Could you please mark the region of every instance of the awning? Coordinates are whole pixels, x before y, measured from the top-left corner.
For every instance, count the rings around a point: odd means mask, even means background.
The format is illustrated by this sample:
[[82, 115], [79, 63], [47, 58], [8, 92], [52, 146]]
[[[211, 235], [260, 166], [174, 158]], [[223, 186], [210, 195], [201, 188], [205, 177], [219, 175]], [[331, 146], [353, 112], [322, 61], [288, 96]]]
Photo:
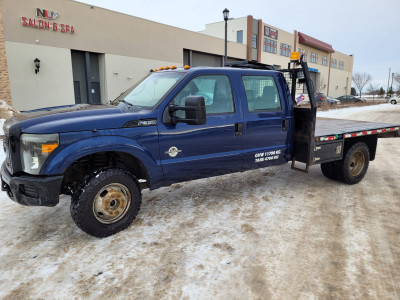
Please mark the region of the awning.
[[326, 52], [331, 53], [335, 52], [331, 45], [316, 39], [303, 33], [298, 32], [299, 39], [299, 43], [305, 45], [321, 50]]

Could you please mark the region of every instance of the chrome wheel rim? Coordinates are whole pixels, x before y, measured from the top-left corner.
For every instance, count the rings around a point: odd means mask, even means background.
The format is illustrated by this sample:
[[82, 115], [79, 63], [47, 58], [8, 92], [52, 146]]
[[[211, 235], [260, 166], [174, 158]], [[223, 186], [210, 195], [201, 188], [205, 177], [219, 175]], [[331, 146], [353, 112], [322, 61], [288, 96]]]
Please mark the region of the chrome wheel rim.
[[114, 183], [107, 185], [100, 190], [95, 197], [93, 203], [93, 212], [96, 219], [100, 222], [104, 224], [111, 224], [116, 222], [122, 219], [126, 214], [131, 204], [131, 195], [128, 188], [125, 185], [117, 183]]
[[365, 161], [365, 156], [363, 152], [355, 152], [352, 156], [350, 160], [350, 166], [349, 164], [350, 170], [350, 174], [353, 176], [358, 176], [362, 171], [364, 167]]

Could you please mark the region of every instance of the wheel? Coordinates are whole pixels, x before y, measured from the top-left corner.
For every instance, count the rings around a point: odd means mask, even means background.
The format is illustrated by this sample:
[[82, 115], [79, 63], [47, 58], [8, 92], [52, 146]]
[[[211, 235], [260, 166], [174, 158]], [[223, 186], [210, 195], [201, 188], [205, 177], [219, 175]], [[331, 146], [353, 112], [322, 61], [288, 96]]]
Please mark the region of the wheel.
[[393, 99], [393, 101], [392, 99], [390, 103], [393, 104], [397, 104], [396, 100]]
[[367, 171], [369, 165], [370, 157], [369, 149], [365, 143], [360, 142], [353, 145], [346, 153], [342, 161], [336, 163], [335, 166], [339, 175], [338, 179], [346, 183], [351, 184], [355, 184], [361, 181], [364, 177]]
[[93, 173], [85, 178], [82, 183], [73, 194], [70, 209], [73, 220], [80, 229], [89, 234], [96, 237], [104, 237], [112, 235], [127, 228], [133, 221], [136, 217], [140, 209], [141, 203], [141, 193], [137, 179], [132, 174], [125, 170], [121, 169], [107, 169]]
[[324, 176], [328, 178], [333, 180], [337, 180], [337, 174], [334, 166], [334, 162], [329, 162], [327, 163], [322, 163], [321, 166], [321, 170]]

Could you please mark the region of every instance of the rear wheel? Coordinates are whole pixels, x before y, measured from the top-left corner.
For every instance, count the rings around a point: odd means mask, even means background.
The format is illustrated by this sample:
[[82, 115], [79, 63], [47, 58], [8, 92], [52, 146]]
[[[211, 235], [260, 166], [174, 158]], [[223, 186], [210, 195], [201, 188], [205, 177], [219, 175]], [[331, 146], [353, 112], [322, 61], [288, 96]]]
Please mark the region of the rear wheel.
[[82, 184], [77, 189], [72, 196], [72, 200], [70, 209], [72, 217], [77, 226], [85, 232], [96, 237], [104, 237], [109, 236], [127, 228], [132, 223], [139, 211], [141, 204], [141, 194], [138, 182], [134, 176], [126, 170], [120, 169], [109, 169], [95, 172], [84, 179]]
[[391, 100], [391, 104], [397, 104], [396, 100], [392, 99], [394, 100]]
[[336, 170], [334, 166], [334, 162], [329, 162], [327, 163], [322, 163], [321, 166], [321, 170], [324, 176], [328, 178], [333, 180], [337, 180]]
[[370, 157], [369, 149], [365, 143], [356, 143], [347, 151], [342, 161], [336, 163], [335, 166], [340, 177], [338, 179], [346, 183], [351, 184], [355, 184], [361, 181], [364, 177], [367, 171], [369, 165]]

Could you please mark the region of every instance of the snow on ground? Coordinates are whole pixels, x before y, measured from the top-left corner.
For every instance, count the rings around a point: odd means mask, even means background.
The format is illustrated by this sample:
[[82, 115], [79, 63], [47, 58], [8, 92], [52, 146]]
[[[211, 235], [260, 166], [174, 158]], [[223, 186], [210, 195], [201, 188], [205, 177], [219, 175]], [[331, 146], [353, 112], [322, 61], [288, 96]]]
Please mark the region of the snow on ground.
[[[219, 299], [260, 299], [361, 298], [396, 299], [400, 297], [400, 194], [399, 190], [400, 170], [397, 166], [400, 158], [400, 139], [383, 139], [379, 141], [376, 160], [371, 163], [368, 173], [362, 182], [352, 186], [341, 184], [323, 177], [318, 166], [312, 167], [309, 174], [292, 171], [287, 165], [177, 184], [156, 190], [143, 192], [143, 205], [138, 217], [127, 230], [105, 239], [96, 239], [85, 234], [76, 227], [69, 215], [69, 198], [62, 195], [60, 204], [53, 208], [21, 206], [9, 200], [4, 193], [0, 193], [0, 299], [158, 299], [162, 298]], [[345, 109], [317, 114], [326, 117], [376, 119], [381, 122], [400, 122], [400, 106], [381, 105], [367, 108]]]

